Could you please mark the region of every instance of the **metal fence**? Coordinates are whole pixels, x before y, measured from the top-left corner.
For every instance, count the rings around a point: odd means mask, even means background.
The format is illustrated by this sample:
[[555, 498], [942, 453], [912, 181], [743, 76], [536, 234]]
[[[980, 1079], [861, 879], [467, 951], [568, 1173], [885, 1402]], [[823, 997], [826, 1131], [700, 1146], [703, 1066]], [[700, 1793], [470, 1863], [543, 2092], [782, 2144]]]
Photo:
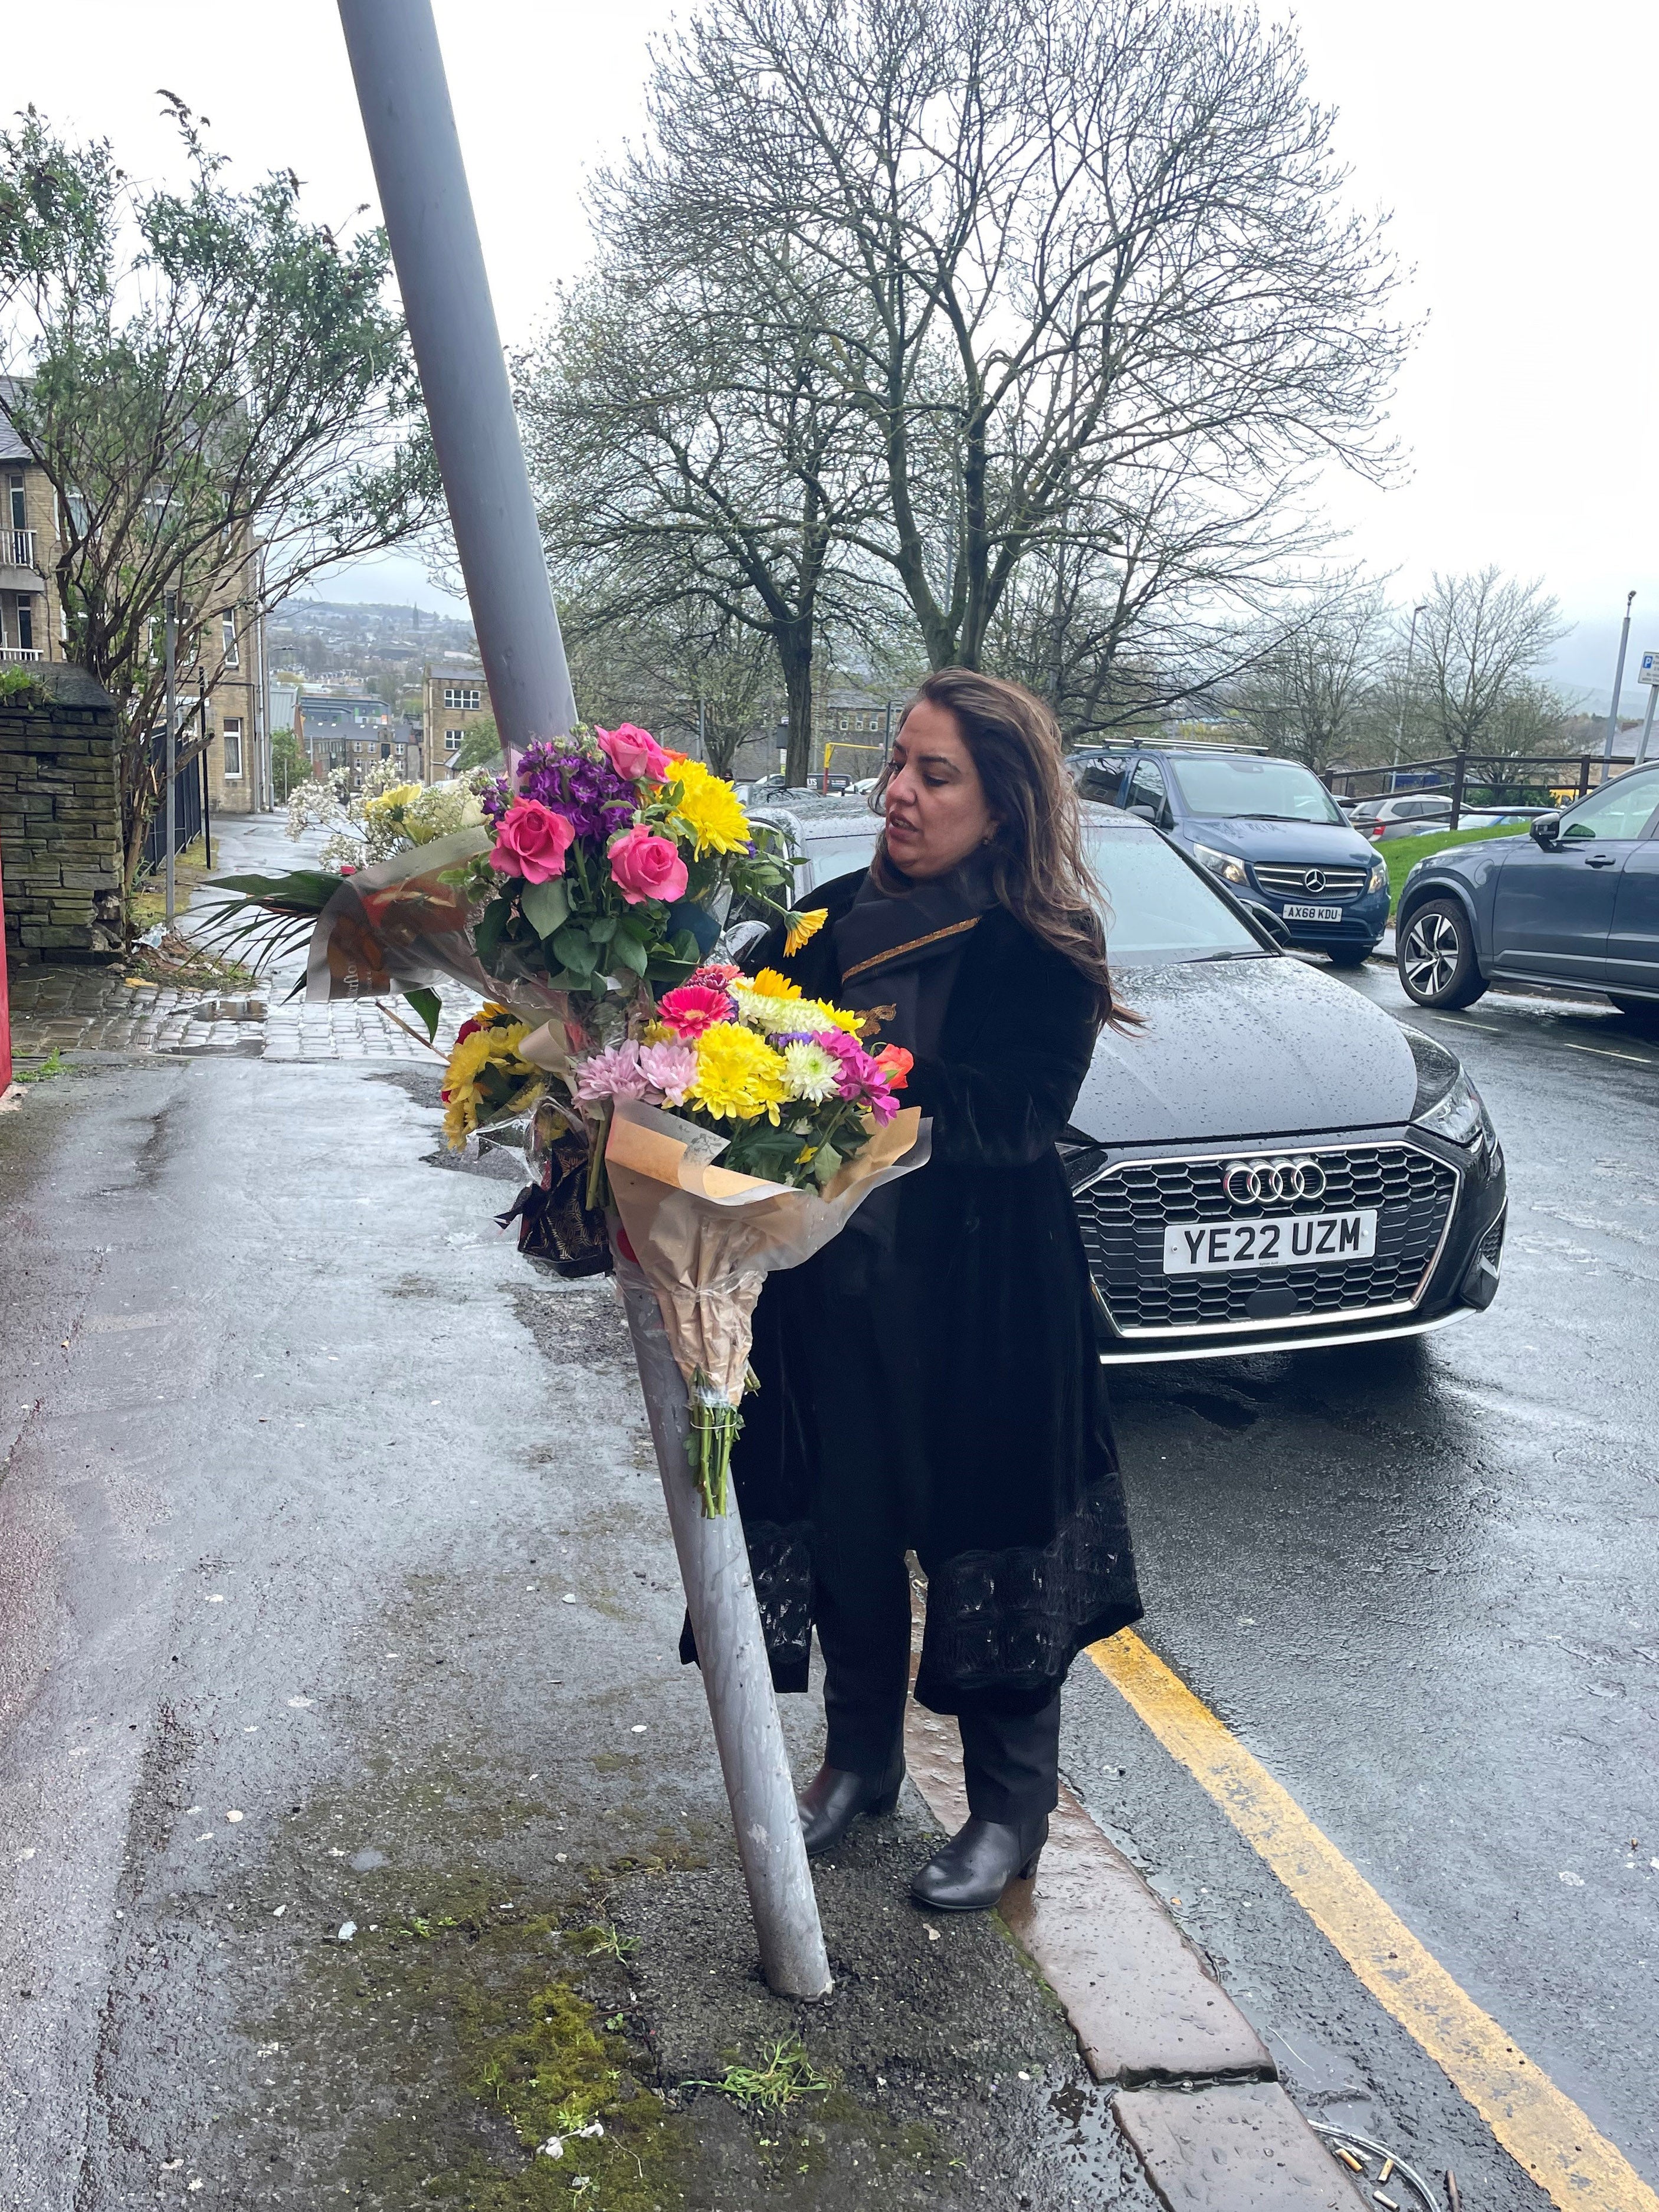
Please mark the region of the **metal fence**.
[[[173, 789], [174, 849], [177, 855], [204, 831], [210, 821], [206, 755], [202, 753], [176, 775]], [[142, 873], [154, 872], [166, 866], [166, 817], [164, 809], [158, 806], [145, 837], [140, 866]], [[152, 756], [159, 776], [164, 775], [165, 733], [152, 733]]]
[[1461, 752], [1434, 759], [1362, 768], [1326, 769], [1322, 778], [1334, 795], [1372, 799], [1403, 793], [1448, 794], [1450, 800], [1449, 828], [1456, 830], [1465, 811], [1498, 810], [1542, 813], [1586, 794], [1601, 782], [1628, 771], [1632, 763], [1588, 753], [1523, 757]]

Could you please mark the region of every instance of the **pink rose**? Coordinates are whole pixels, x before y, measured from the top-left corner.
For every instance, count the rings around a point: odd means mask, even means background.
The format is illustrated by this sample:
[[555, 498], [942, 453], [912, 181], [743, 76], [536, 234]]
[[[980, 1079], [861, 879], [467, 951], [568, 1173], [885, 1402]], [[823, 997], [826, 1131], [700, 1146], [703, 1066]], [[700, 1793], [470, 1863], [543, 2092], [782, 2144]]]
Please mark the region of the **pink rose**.
[[564, 873], [565, 854], [576, 835], [569, 817], [537, 800], [520, 797], [514, 800], [497, 826], [495, 846], [489, 856], [491, 866], [504, 874], [520, 877], [531, 883], [542, 883]]
[[652, 898], [673, 902], [684, 896], [688, 884], [688, 869], [673, 842], [639, 823], [611, 842], [607, 850], [612, 876], [625, 901], [631, 904]]
[[626, 722], [612, 731], [596, 730], [597, 741], [619, 775], [629, 781], [662, 783], [668, 780], [671, 766], [668, 757], [649, 732]]

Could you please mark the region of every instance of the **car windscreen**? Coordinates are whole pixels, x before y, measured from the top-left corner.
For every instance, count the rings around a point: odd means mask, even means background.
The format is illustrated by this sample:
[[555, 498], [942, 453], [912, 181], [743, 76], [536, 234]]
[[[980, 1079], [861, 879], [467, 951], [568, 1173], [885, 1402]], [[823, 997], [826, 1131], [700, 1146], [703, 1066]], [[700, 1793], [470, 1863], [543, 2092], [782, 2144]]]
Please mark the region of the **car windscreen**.
[[1186, 757], [1167, 763], [1177, 782], [1188, 812], [1200, 817], [1286, 819], [1343, 824], [1346, 818], [1312, 771], [1292, 762], [1219, 756], [1213, 758]]
[[1209, 886], [1204, 878], [1158, 836], [1097, 830], [1090, 838], [1090, 860], [1108, 896], [1108, 950], [1113, 963], [1132, 967], [1158, 967], [1236, 953], [1262, 953], [1261, 941]]
[[881, 824], [872, 817], [866, 830], [861, 826], [821, 837], [807, 832], [804, 849], [810, 861], [812, 888], [816, 888], [838, 877], [869, 866]]

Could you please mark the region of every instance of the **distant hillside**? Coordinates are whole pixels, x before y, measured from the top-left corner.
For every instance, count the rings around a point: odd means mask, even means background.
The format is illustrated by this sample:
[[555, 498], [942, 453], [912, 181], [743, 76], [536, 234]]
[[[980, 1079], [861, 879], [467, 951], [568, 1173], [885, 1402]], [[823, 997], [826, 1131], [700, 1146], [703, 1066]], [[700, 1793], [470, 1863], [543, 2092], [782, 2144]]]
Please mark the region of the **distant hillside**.
[[272, 665], [314, 678], [353, 674], [372, 684], [417, 685], [422, 665], [453, 654], [472, 660], [477, 649], [471, 621], [406, 605], [297, 599], [286, 604], [272, 617], [267, 630]]

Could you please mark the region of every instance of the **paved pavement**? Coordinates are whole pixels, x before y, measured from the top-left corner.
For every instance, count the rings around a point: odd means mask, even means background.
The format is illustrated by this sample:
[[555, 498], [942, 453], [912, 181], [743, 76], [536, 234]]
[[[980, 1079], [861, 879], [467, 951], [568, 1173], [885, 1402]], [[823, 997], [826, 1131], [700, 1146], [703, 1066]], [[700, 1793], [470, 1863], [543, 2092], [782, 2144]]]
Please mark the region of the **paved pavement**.
[[[1650, 2185], [1659, 2185], [1659, 2113], [1650, 2063], [1659, 2018], [1659, 1817], [1653, 1757], [1659, 1711], [1659, 1365], [1654, 1356], [1659, 1247], [1659, 1051], [1601, 1004], [1492, 992], [1463, 1015], [1430, 1017], [1407, 1005], [1391, 971], [1372, 966], [1352, 987], [1454, 1045], [1487, 1098], [1506, 1149], [1511, 1210], [1502, 1288], [1492, 1309], [1409, 1350], [1380, 1349], [1132, 1370], [1116, 1382], [1117, 1411], [1152, 1645], [1221, 1717], [1478, 2002], [1620, 2148]], [[1218, 1962], [1229, 1990], [1261, 2028], [1304, 2106], [1406, 2146], [1425, 2167], [1456, 2169], [1467, 2206], [1532, 2208], [1543, 2202], [1413, 2042], [1370, 1997], [1194, 1780], [1156, 1743], [1114, 1689], [1079, 1672], [1069, 1696], [1064, 1757], [1078, 1792]]]

